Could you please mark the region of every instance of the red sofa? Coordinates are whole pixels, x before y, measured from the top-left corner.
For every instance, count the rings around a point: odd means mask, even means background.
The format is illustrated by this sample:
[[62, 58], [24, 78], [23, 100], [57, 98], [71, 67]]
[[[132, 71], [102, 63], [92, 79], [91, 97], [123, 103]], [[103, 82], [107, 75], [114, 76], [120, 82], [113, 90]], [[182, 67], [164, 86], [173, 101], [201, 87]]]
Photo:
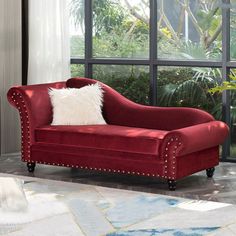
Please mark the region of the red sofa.
[[35, 163], [72, 167], [86, 169], [164, 178], [168, 180], [169, 189], [175, 190], [177, 180], [202, 170], [206, 170], [208, 177], [213, 177], [214, 168], [219, 162], [219, 145], [224, 141], [228, 134], [228, 128], [226, 124], [220, 121], [216, 121], [211, 115], [201, 110], [191, 108], [157, 107], [139, 105], [127, 99], [105, 84], [101, 83], [104, 91], [104, 98], [103, 115], [108, 125], [61, 126], [51, 126], [52, 116], [52, 109], [48, 93], [48, 88], [61, 88], [65, 87], [78, 88], [98, 82], [95, 80], [84, 78], [73, 78], [64, 82], [14, 87], [9, 90], [8, 95], [9, 102], [19, 110], [21, 120], [22, 140], [22, 160], [26, 162], [30, 172], [34, 171]]

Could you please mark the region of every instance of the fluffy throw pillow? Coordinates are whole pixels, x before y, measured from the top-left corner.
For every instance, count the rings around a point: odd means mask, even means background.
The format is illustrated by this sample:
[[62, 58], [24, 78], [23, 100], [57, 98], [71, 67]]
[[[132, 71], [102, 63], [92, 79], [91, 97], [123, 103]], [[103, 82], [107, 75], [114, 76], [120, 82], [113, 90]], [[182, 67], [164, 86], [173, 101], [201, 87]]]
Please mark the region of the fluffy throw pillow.
[[52, 89], [54, 88], [49, 89], [49, 94], [53, 108], [53, 118], [52, 125], [85, 125], [102, 124], [106, 124], [106, 123], [102, 115], [101, 109], [103, 104], [103, 90], [97, 82], [96, 84], [85, 86], [79, 89], [74, 88]]

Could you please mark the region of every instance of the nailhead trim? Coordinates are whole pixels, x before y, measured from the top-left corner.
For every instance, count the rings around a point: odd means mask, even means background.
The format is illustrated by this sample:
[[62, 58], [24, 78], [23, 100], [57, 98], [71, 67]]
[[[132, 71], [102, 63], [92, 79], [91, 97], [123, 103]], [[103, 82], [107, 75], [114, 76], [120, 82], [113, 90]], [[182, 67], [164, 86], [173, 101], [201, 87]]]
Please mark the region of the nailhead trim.
[[21, 143], [22, 147], [21, 150], [22, 158], [24, 161], [28, 161], [30, 164], [30, 142], [31, 144], [30, 136], [29, 117], [25, 102], [21, 94], [17, 92], [13, 92], [12, 96], [11, 97], [15, 104], [18, 110], [20, 115], [21, 125]]
[[160, 176], [159, 174], [143, 173], [139, 172], [121, 170], [113, 169], [102, 168], [94, 167], [82, 166], [66, 164], [52, 163], [40, 161], [24, 160], [22, 160], [28, 163], [35, 163], [49, 165], [53, 165], [69, 167], [74, 167], [82, 169], [86, 169], [100, 171], [119, 173], [122, 173], [132, 175], [153, 176], [151, 177], [160, 177], [164, 178], [164, 176]]
[[[176, 165], [176, 152], [178, 148], [182, 143], [181, 142], [180, 143], [178, 138], [171, 138], [167, 143], [165, 150], [164, 159], [164, 174], [163, 178], [171, 180], [175, 180], [176, 170], [175, 163]], [[179, 142], [174, 146], [174, 150], [170, 153], [168, 153], [169, 147], [173, 142]], [[169, 166], [172, 167], [172, 171], [168, 174], [168, 168]], [[172, 157], [168, 159], [168, 157]]]
[[[14, 103], [15, 103], [20, 115], [21, 125], [21, 139], [22, 139], [21, 143], [22, 147], [21, 150], [22, 156], [22, 160], [27, 162], [30, 163], [35, 163], [53, 165], [70, 167], [74, 167], [84, 169], [113, 172], [116, 173], [116, 172], [120, 173], [136, 175], [150, 176], [155, 177], [159, 177], [167, 179], [174, 179], [176, 169], [177, 168], [173, 167], [172, 177], [171, 177], [167, 175], [168, 165], [168, 153], [169, 147], [168, 147], [172, 142], [177, 141], [178, 141], [178, 138], [171, 138], [167, 144], [167, 147], [165, 148], [166, 154], [164, 155], [165, 159], [164, 171], [165, 175], [164, 175], [145, 173], [136, 172], [132, 171], [117, 170], [102, 168], [95, 168], [84, 166], [65, 165], [65, 164], [43, 162], [37, 161], [31, 161], [30, 158], [31, 151], [30, 150], [30, 142], [31, 144], [30, 136], [29, 117], [25, 102], [21, 94], [19, 93], [14, 92], [12, 95], [12, 99]], [[175, 161], [176, 157], [175, 156], [177, 148], [181, 145], [180, 141], [174, 148], [175, 148], [173, 152], [173, 160], [170, 164], [174, 165], [176, 163]], [[26, 133], [25, 131], [24, 129], [26, 129]]]

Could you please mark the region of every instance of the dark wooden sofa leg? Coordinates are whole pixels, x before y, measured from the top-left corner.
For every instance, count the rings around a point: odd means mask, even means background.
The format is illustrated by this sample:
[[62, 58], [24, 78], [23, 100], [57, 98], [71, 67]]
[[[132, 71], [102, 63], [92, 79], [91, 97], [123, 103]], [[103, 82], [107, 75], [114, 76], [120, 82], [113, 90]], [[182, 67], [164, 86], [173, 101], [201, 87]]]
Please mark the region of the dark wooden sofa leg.
[[209, 178], [213, 177], [215, 169], [213, 166], [212, 168], [210, 168], [206, 169], [206, 174], [208, 178]]
[[31, 162], [27, 162], [28, 173], [29, 172], [31, 173], [34, 172], [36, 164]]
[[174, 191], [176, 188], [176, 180], [170, 180], [169, 178], [168, 182], [168, 186], [170, 191]]

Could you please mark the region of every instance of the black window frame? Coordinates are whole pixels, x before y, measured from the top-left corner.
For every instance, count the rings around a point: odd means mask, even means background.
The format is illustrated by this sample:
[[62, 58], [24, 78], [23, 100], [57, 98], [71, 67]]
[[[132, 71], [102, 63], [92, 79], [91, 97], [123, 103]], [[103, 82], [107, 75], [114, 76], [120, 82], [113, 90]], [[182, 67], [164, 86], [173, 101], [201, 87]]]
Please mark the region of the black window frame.
[[[85, 77], [93, 78], [93, 64], [110, 65], [144, 65], [149, 66], [149, 74], [150, 78], [149, 82], [150, 92], [150, 105], [157, 106], [157, 74], [159, 66], [168, 66], [191, 67], [199, 67], [218, 68], [222, 70], [222, 74], [223, 80], [229, 80], [229, 75], [230, 69], [236, 68], [236, 60], [230, 60], [230, 10], [232, 6], [229, 0], [219, 0], [222, 12], [222, 59], [217, 61], [213, 60], [185, 60], [163, 59], [158, 58], [157, 54], [157, 38], [158, 34], [156, 24], [157, 26], [157, 8], [158, 0], [150, 0], [150, 25], [149, 46], [150, 44], [149, 58], [145, 59], [98, 58], [94, 58], [92, 54], [93, 42], [93, 17], [92, 0], [85, 0], [85, 53], [84, 58], [75, 57], [71, 57], [71, 64], [81, 64], [85, 66]], [[23, 26], [22, 35], [22, 45], [23, 51], [22, 56], [23, 60], [22, 67], [22, 73], [23, 83], [26, 84], [27, 78], [28, 50], [28, 0], [22, 0], [22, 28]], [[222, 113], [223, 121], [227, 123], [230, 127], [230, 91], [226, 91], [222, 93]], [[236, 157], [230, 157], [230, 135], [222, 146], [222, 154], [221, 161], [230, 162], [236, 162]]]

